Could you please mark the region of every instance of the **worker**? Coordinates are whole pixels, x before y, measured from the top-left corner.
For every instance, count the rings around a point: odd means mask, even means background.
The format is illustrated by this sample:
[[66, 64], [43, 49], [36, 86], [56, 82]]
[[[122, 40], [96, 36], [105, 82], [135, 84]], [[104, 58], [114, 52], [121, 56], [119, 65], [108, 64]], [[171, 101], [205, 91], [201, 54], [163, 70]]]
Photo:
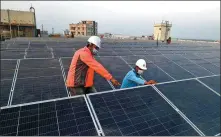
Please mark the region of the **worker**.
[[167, 40], [167, 44], [170, 44], [171, 42], [171, 38], [170, 36]]
[[113, 78], [113, 77], [100, 63], [95, 60], [94, 55], [97, 55], [98, 52], [101, 47], [101, 39], [96, 36], [92, 36], [88, 39], [87, 43], [88, 42], [87, 46], [84, 47], [76, 51], [72, 59], [70, 67], [68, 73], [66, 82], [66, 86], [67, 86], [72, 96], [76, 95], [92, 93], [96, 92], [96, 90], [93, 85], [94, 77], [94, 72], [98, 73], [100, 75], [106, 79], [111, 81], [111, 83], [115, 86], [119, 86], [120, 84], [117, 80]]
[[134, 69], [128, 72], [124, 78], [122, 83], [121, 88], [126, 88], [133, 87], [141, 85], [144, 85], [155, 84], [157, 83], [153, 80], [148, 81], [148, 82], [142, 79], [141, 76], [143, 74], [144, 70], [147, 70], [146, 65], [146, 63], [144, 59], [140, 59], [138, 60], [137, 60], [136, 64], [134, 65], [136, 65]]

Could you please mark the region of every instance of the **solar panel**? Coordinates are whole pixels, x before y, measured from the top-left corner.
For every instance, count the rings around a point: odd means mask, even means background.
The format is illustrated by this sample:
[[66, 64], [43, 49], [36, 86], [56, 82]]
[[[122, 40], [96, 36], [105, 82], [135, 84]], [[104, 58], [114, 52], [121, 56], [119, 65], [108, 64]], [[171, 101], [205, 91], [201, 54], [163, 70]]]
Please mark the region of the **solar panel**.
[[19, 69], [32, 68], [46, 68], [53, 67], [60, 68], [60, 64], [58, 59], [23, 59], [25, 60], [21, 60], [20, 63]]
[[2, 70], [15, 69], [16, 68], [17, 60], [2, 60], [0, 61], [1, 63], [1, 67], [0, 65], [1, 69]]
[[211, 63], [196, 63], [199, 65], [203, 67], [208, 70], [214, 74], [220, 74], [220, 68]]
[[30, 105], [26, 105], [19, 107], [15, 107], [2, 109], [0, 115], [1, 115], [0, 120], [1, 124], [0, 131], [0, 135], [7, 135], [16, 136], [14, 135], [23, 136], [59, 136], [57, 135], [64, 136], [66, 135], [71, 136], [97, 136], [98, 134], [95, 126], [92, 119], [86, 103], [84, 97], [75, 97], [77, 98], [65, 99]]
[[133, 55], [147, 55], [147, 53], [143, 50], [139, 51], [131, 51]]
[[146, 59], [155, 63], [160, 62], [170, 62], [170, 60], [161, 55], [153, 56], [148, 55], [144, 57], [146, 58]]
[[155, 86], [169, 99], [196, 125], [205, 135], [212, 136], [217, 134], [220, 133], [220, 97], [215, 94], [196, 80], [187, 80], [189, 81], [184, 81], [166, 84], [158, 85]]
[[144, 79], [148, 81], [150, 80], [154, 80], [158, 83], [163, 82], [175, 80], [172, 78], [162, 70], [156, 66], [156, 65], [152, 63], [148, 63], [147, 66], [147, 72], [146, 70], [143, 74]]
[[0, 104], [1, 108], [2, 106], [6, 106], [8, 103], [10, 93], [12, 84], [12, 80], [2, 80], [1, 78], [1, 85], [0, 96], [1, 94], [0, 99]]
[[149, 55], [161, 55], [161, 53], [160, 52], [156, 50], [152, 50], [146, 49], [146, 53]]
[[150, 63], [150, 61], [145, 59], [144, 56], [123, 56], [123, 58], [122, 56], [123, 60], [125, 60], [127, 64], [129, 64], [133, 67], [134, 67], [137, 60], [139, 59], [143, 59], [147, 62], [145, 63]]
[[17, 78], [24, 78], [33, 77], [37, 77], [52, 76], [58, 76], [58, 75], [62, 76], [62, 74], [61, 67], [57, 68], [38, 68], [34, 69], [36, 68], [26, 69], [19, 69], [18, 72]]
[[16, 70], [11, 69], [13, 70], [2, 70], [1, 68], [1, 80], [4, 79], [13, 79], [15, 71]]
[[[131, 68], [119, 57], [101, 57], [100, 60], [101, 64], [112, 74], [114, 78], [118, 80], [120, 82], [122, 82], [123, 79], [127, 73], [127, 72], [131, 70]], [[118, 88], [119, 88], [119, 86], [115, 87]]]
[[94, 94], [88, 95], [90, 99], [103, 131], [106, 136], [113, 136], [111, 135], [120, 136], [120, 135], [127, 136], [132, 135], [143, 136], [147, 136], [152, 135], [152, 136], [187, 135], [193, 135], [195, 136], [199, 134], [177, 113], [152, 87], [141, 87], [143, 88], [128, 89], [99, 94]]
[[105, 78], [104, 78], [97, 74], [95, 74], [94, 80], [94, 84], [95, 88], [97, 91], [98, 92], [110, 90], [112, 90], [112, 88]]
[[207, 85], [218, 93], [221, 94], [220, 91], [220, 76], [213, 76], [215, 77], [210, 77], [202, 78], [198, 79]]
[[167, 63], [163, 62], [158, 62], [160, 63], [154, 63], [166, 72], [175, 79], [177, 80], [180, 79], [185, 79], [194, 77], [194, 76], [185, 70], [174, 63], [172, 62], [165, 62]]
[[34, 78], [18, 79], [16, 80], [12, 102], [13, 105], [18, 104], [27, 103], [32, 102], [58, 98], [65, 97], [67, 96], [66, 86], [65, 88], [64, 80], [62, 76], [52, 76], [50, 77], [42, 77]]
[[211, 58], [209, 59], [204, 59], [207, 61], [213, 63], [220, 63], [220, 59], [218, 58]]
[[27, 51], [27, 55], [24, 57], [29, 58], [52, 58], [52, 54], [51, 51], [37, 51], [39, 52], [35, 51]]
[[20, 52], [10, 51], [1, 51], [1, 59], [20, 59], [24, 58], [25, 52], [25, 51]]
[[100, 56], [117, 56], [117, 54], [115, 52], [111, 51], [104, 51], [106, 52], [102, 51], [99, 51], [98, 54]]

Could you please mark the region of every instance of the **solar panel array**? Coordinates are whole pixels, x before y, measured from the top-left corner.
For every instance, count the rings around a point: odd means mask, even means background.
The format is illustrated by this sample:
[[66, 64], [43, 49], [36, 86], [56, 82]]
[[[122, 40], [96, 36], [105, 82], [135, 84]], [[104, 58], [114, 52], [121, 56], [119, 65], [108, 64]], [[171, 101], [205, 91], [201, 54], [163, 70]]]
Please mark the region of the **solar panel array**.
[[70, 97], [70, 93], [65, 85], [65, 82], [74, 52], [87, 44], [81, 40], [70, 40], [58, 41], [50, 39], [15, 39], [7, 41], [1, 43], [1, 93], [0, 104], [1, 108], [0, 129], [0, 135], [49, 135], [53, 136], [62, 135], [142, 135], [152, 135], [156, 136], [167, 135], [189, 135], [220, 135], [220, 45], [211, 43], [175, 43], [168, 45], [161, 43], [157, 46], [155, 42], [121, 42], [104, 40], [99, 55], [95, 57], [117, 80], [121, 82], [128, 71], [134, 68], [135, 62], [140, 58], [146, 59], [148, 70], [144, 72], [142, 77], [147, 80], [156, 80], [158, 84], [151, 86], [142, 86], [137, 88], [119, 89], [121, 87], [115, 87], [108, 81], [103, 78], [99, 75], [95, 73], [94, 85], [98, 93], [93, 93], [86, 96]]

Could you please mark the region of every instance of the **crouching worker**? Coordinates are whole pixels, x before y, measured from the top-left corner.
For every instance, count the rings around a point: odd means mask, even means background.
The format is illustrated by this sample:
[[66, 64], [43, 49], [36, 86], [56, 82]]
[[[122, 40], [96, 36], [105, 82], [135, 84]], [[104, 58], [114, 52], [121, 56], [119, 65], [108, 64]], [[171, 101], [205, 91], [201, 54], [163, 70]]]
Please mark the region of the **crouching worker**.
[[94, 55], [96, 55], [101, 47], [101, 41], [99, 37], [95, 36], [91, 36], [88, 40], [87, 42], [88, 42], [87, 46], [84, 47], [76, 51], [72, 59], [72, 60], [68, 73], [66, 82], [66, 86], [67, 86], [72, 96], [77, 95], [86, 94], [96, 92], [96, 91], [93, 85], [94, 77], [94, 72], [98, 73], [100, 75], [106, 79], [111, 81], [114, 86], [117, 86], [121, 84], [115, 79], [113, 77], [100, 63], [95, 60]]
[[147, 70], [146, 65], [146, 63], [144, 59], [140, 59], [138, 60], [137, 60], [135, 69], [132, 70], [128, 72], [124, 78], [122, 83], [121, 88], [128, 88], [137, 86], [142, 85], [156, 84], [156, 82], [154, 80], [146, 81], [141, 78], [142, 73], [143, 75], [144, 70]]

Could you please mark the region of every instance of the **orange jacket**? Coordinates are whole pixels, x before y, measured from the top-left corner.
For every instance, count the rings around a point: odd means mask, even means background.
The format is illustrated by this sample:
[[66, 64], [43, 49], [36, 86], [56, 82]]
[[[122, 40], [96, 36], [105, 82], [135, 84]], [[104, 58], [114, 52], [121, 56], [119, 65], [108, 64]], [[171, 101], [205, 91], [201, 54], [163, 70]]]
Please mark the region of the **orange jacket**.
[[67, 87], [78, 87], [80, 86], [89, 87], [93, 86], [94, 76], [94, 71], [100, 75], [108, 80], [109, 80], [113, 77], [112, 76], [100, 63], [95, 60], [90, 50], [86, 47], [85, 47], [76, 51], [72, 59], [72, 60], [67, 77], [66, 84]]

